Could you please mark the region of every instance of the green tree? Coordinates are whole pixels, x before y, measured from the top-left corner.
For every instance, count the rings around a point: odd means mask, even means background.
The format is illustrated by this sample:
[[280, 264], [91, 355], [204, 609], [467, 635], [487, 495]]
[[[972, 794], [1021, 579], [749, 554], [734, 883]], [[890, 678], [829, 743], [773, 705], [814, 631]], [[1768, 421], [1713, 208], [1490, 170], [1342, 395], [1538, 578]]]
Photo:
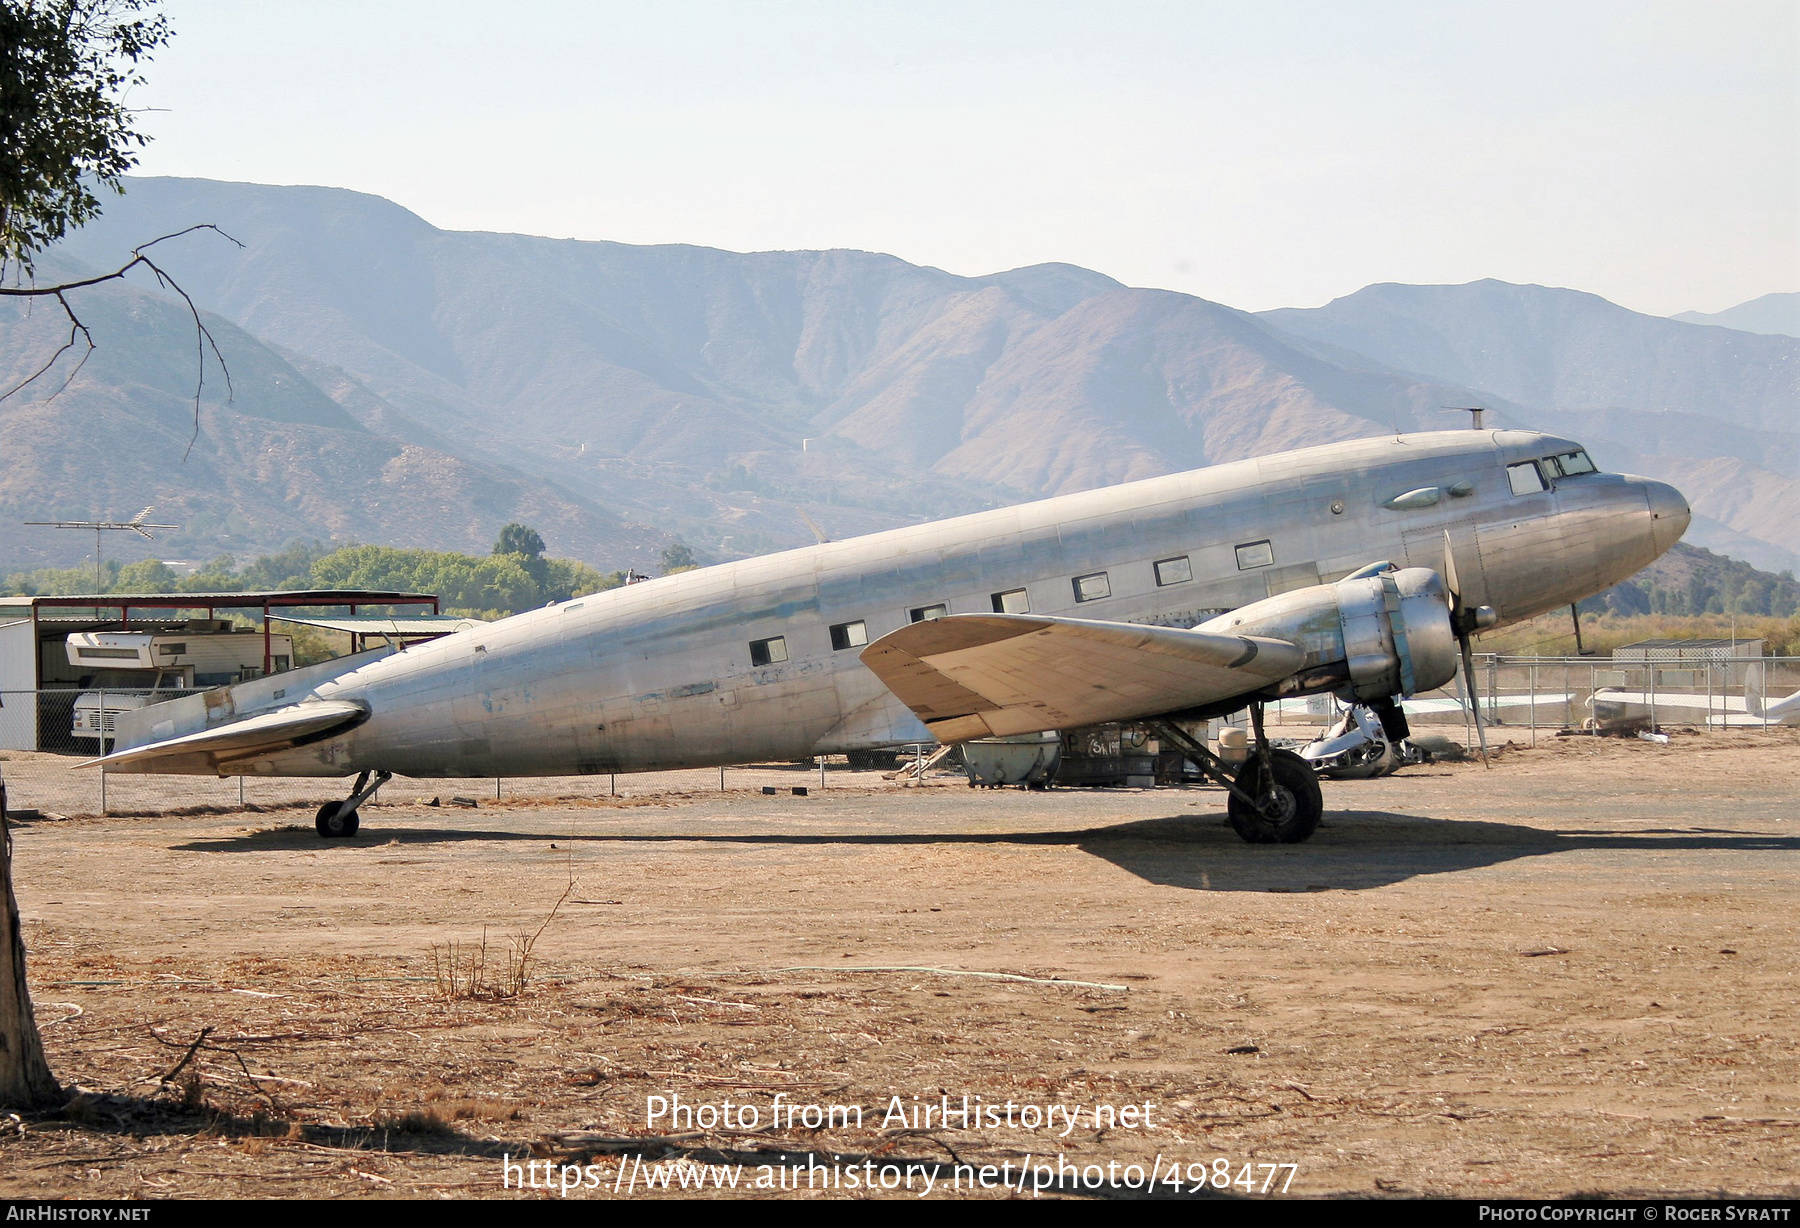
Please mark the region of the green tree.
[[690, 547], [677, 540], [669, 546], [664, 548], [661, 554], [664, 575], [695, 569], [698, 565]]
[[544, 541], [534, 528], [514, 521], [502, 527], [492, 553], [496, 555], [517, 554], [532, 558], [541, 557], [546, 549]]
[[512, 558], [531, 577], [538, 588], [540, 596], [547, 596], [549, 581], [547, 564], [543, 556], [545, 544], [534, 528], [514, 521], [502, 527], [493, 550], [495, 556]]
[[516, 612], [541, 605], [539, 584], [521, 566], [517, 555], [494, 555], [480, 558], [449, 552], [369, 546], [356, 546], [337, 550], [315, 561], [311, 573], [312, 587], [379, 589], [437, 594], [447, 611], [489, 616]]
[[130, 259], [116, 270], [69, 282], [40, 286], [32, 276], [34, 255], [101, 211], [95, 187], [121, 192], [120, 177], [136, 164], [136, 153], [149, 139], [137, 131], [124, 94], [144, 80], [138, 70], [171, 36], [158, 0], [0, 0], [0, 298], [54, 298], [70, 324], [67, 337], [42, 365], [0, 397], [9, 397], [50, 371], [67, 352], [81, 350], [76, 370], [97, 344], [68, 297], [72, 291], [119, 279], [140, 265], [181, 296], [192, 314], [202, 358], [194, 399], [194, 432], [197, 439], [206, 353], [209, 349], [224, 373], [229, 403], [231, 379], [215, 340], [186, 291], [147, 253], [156, 243], [201, 229], [224, 233], [208, 222], [153, 238], [133, 249]]
[[155, 0], [0, 0], [0, 267], [8, 261], [30, 273], [33, 254], [100, 212], [95, 186], [121, 191], [119, 178], [136, 164], [135, 150], [146, 144], [122, 98], [127, 90], [144, 82], [137, 68], [171, 36]]
[[622, 571], [603, 575], [587, 564], [572, 560], [545, 559], [546, 569], [543, 596], [550, 601], [563, 601], [621, 586], [624, 579]]
[[160, 560], [147, 559], [127, 564], [120, 568], [110, 591], [125, 593], [167, 593], [175, 590], [177, 574]]

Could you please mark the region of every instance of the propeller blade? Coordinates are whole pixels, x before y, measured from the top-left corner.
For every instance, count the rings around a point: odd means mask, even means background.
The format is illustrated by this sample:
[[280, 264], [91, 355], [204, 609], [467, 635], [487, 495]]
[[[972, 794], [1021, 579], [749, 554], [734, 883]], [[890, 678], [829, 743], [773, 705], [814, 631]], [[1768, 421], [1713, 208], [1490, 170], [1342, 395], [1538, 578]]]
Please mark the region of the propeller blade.
[[1465, 693], [1469, 699], [1480, 746], [1483, 767], [1490, 767], [1484, 726], [1475, 674], [1470, 636], [1459, 633], [1458, 640], [1464, 673]]
[[1450, 596], [1453, 618], [1460, 613], [1462, 606], [1461, 588], [1457, 573], [1454, 552], [1450, 533], [1447, 528], [1444, 532], [1444, 564], [1443, 577]]

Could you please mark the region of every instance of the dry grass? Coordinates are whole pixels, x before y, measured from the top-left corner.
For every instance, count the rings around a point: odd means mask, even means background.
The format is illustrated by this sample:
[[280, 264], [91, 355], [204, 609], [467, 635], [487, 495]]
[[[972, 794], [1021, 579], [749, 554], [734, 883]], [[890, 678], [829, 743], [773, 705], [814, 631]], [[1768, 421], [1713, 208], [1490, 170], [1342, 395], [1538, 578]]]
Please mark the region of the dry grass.
[[[1689, 616], [1642, 615], [1636, 616], [1584, 615], [1582, 619], [1582, 647], [1605, 656], [1617, 647], [1647, 639], [1672, 638], [1764, 639], [1768, 654], [1780, 656], [1800, 655], [1800, 616], [1785, 619], [1741, 616], [1717, 615]], [[1477, 637], [1477, 651], [1525, 655], [1575, 655], [1575, 641], [1569, 613], [1565, 608], [1503, 630]]]
[[572, 878], [541, 924], [533, 931], [517, 931], [507, 936], [503, 961], [491, 977], [488, 956], [488, 932], [484, 926], [479, 942], [467, 943], [454, 940], [431, 944], [428, 952], [438, 993], [446, 999], [463, 1000], [510, 998], [523, 993], [530, 983], [532, 955], [538, 941], [578, 886]]

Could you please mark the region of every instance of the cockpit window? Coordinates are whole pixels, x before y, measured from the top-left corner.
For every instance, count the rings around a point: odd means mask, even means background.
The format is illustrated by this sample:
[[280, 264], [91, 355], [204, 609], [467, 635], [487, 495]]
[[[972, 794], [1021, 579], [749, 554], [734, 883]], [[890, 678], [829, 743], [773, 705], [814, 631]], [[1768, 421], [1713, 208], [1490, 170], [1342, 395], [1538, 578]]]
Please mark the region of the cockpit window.
[[1559, 454], [1552, 459], [1558, 463], [1563, 475], [1572, 477], [1597, 472], [1597, 469], [1583, 449], [1571, 452]]
[[1507, 473], [1512, 493], [1516, 495], [1525, 495], [1542, 491], [1547, 488], [1535, 461], [1529, 461], [1507, 465]]

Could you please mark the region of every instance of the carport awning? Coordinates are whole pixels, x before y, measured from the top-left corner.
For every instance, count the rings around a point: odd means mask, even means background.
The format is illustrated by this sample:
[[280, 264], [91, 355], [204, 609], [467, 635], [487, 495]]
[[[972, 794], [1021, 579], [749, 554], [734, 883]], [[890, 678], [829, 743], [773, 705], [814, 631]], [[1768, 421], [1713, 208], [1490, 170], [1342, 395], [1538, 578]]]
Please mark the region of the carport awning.
[[481, 620], [449, 615], [416, 615], [404, 616], [358, 615], [331, 617], [304, 617], [271, 612], [270, 621], [278, 621], [359, 635], [382, 635], [415, 636], [444, 635], [482, 625]]

